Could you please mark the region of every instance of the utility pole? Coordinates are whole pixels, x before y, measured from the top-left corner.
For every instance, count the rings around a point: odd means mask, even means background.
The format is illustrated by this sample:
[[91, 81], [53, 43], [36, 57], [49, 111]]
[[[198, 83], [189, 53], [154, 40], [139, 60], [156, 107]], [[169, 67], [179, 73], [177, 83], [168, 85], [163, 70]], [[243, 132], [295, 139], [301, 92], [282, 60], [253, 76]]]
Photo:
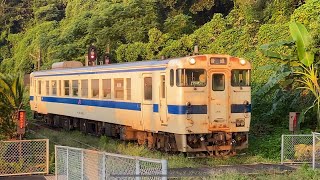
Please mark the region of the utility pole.
[[40, 71], [41, 61], [42, 56], [41, 51], [41, 47], [39, 47], [38, 59], [37, 66], [37, 70]]

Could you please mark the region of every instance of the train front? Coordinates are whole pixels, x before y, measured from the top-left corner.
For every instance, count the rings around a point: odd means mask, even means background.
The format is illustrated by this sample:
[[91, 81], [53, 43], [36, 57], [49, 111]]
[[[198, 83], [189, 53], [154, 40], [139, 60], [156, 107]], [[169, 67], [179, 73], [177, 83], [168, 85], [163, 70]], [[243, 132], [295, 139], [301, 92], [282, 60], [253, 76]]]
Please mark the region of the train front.
[[247, 60], [226, 55], [200, 55], [185, 58], [176, 71], [176, 80], [177, 86], [186, 87], [180, 93], [182, 94], [181, 103], [185, 103], [186, 108], [185, 125], [186, 135], [179, 137], [177, 134], [176, 138], [179, 149], [185, 152], [204, 152], [212, 156], [219, 156], [224, 155], [233, 154], [238, 150], [248, 148], [248, 133], [250, 125], [251, 113], [251, 92], [250, 81], [251, 65]]

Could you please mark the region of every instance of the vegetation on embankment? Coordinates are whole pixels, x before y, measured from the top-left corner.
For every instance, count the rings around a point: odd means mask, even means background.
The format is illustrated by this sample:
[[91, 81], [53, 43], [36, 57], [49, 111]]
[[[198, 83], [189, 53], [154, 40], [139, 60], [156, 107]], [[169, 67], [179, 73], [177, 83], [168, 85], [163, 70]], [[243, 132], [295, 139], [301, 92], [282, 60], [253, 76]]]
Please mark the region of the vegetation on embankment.
[[158, 151], [148, 149], [147, 147], [139, 146], [135, 143], [128, 143], [103, 136], [99, 138], [94, 136], [84, 134], [77, 131], [66, 132], [68, 131], [56, 131], [31, 124], [28, 127], [34, 130], [28, 132], [27, 138], [49, 138], [50, 142], [50, 152], [54, 152], [54, 145], [61, 145], [75, 147], [98, 150], [114, 153], [152, 158], [160, 158], [168, 160], [170, 168], [185, 167], [210, 167], [218, 165], [244, 164], [259, 163], [278, 163], [280, 160], [280, 142], [281, 136], [280, 131], [272, 136], [268, 135], [263, 137], [252, 137], [250, 141], [250, 145], [248, 150], [236, 156], [231, 157], [211, 158], [188, 158], [181, 154], [169, 154]]
[[[23, 107], [27, 104], [23, 103], [25, 99], [24, 99], [27, 94], [24, 87], [22, 83], [21, 77], [18, 73], [18, 75], [9, 75], [1, 74], [0, 72], [0, 140], [3, 140], [13, 138], [16, 136], [16, 130], [18, 118], [18, 111], [25, 108]], [[28, 103], [27, 101], [24, 102]]]

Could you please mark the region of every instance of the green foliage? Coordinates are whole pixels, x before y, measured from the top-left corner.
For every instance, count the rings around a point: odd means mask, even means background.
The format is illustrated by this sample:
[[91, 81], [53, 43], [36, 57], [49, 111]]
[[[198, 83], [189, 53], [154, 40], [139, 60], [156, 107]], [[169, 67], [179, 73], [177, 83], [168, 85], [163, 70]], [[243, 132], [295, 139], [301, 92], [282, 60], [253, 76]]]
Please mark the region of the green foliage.
[[191, 20], [191, 16], [186, 15], [182, 14], [180, 14], [173, 17], [169, 17], [165, 20], [164, 25], [164, 31], [165, 33], [169, 33], [170, 35], [173, 39], [177, 39], [181, 37], [182, 35], [186, 34], [190, 34], [193, 30], [195, 26]]
[[136, 42], [132, 44], [124, 44], [119, 47], [116, 52], [118, 61], [122, 62], [126, 62], [139, 61], [146, 60], [147, 53], [146, 50], [146, 44], [140, 42]]
[[9, 138], [13, 137], [15, 130], [17, 119], [17, 114], [18, 110], [23, 108], [23, 103], [24, 87], [22, 83], [21, 79], [19, 75], [13, 76], [6, 75], [1, 74], [0, 77], [0, 135], [4, 137], [1, 138]]
[[312, 42], [312, 40], [311, 36], [303, 25], [299, 23], [293, 22], [294, 23], [290, 23], [289, 27], [290, 29], [291, 35], [296, 44], [297, 48], [297, 52], [300, 62], [304, 65], [308, 67], [314, 62], [314, 53], [307, 50]]

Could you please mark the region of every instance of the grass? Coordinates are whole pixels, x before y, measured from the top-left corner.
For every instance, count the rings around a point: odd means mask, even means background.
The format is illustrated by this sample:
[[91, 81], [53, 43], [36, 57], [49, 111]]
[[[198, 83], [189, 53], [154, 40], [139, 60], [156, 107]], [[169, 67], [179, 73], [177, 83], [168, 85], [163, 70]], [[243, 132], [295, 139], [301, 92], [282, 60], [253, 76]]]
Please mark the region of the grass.
[[[201, 178], [203, 179], [207, 179], [226, 180], [231, 180], [229, 179], [236, 180], [271, 180], [269, 179], [276, 180], [304, 180], [302, 179], [309, 180], [318, 180], [320, 176], [320, 171], [318, 170], [312, 170], [309, 166], [305, 165], [296, 170], [296, 171], [279, 174], [274, 173], [272, 174], [263, 174], [265, 173], [259, 174], [254, 174], [248, 175], [233, 173], [217, 174], [217, 175], [206, 178]], [[190, 180], [193, 179], [198, 179], [196, 178], [190, 178]]]
[[[168, 159], [169, 168], [204, 167], [212, 167], [220, 165], [234, 165], [241, 164], [264, 163], [279, 163], [280, 159], [280, 150], [281, 134], [287, 134], [286, 130], [279, 128], [273, 128], [273, 131], [269, 135], [257, 136], [250, 135], [249, 148], [244, 152], [244, 154], [232, 157], [214, 158], [203, 158], [193, 159], [187, 158], [182, 154], [169, 154], [157, 151], [150, 150], [143, 146], [139, 146], [134, 143], [127, 143], [104, 136], [98, 137], [87, 135], [77, 131], [73, 131], [69, 132], [65, 131], [56, 131], [48, 129], [36, 129], [35, 131], [29, 131], [27, 135], [27, 139], [42, 138], [49, 138], [50, 146], [50, 172], [54, 173], [54, 145], [60, 145], [83, 148], [104, 151], [108, 152], [135, 156], [139, 156], [151, 158], [164, 159]], [[244, 180], [248, 179], [267, 180], [271, 179], [276, 180], [283, 180], [318, 179], [320, 175], [320, 171], [311, 169], [306, 165], [293, 172], [287, 172], [283, 174], [279, 174], [275, 172], [273, 174], [262, 172], [258, 174], [252, 174], [248, 175], [235, 172], [222, 173], [218, 173], [213, 176], [207, 177], [184, 177], [180, 179], [207, 179], [230, 180], [228, 179]]]
[[[252, 140], [250, 144], [254, 144], [251, 146], [260, 149], [260, 153], [258, 150], [250, 148], [248, 150], [245, 154], [231, 157], [213, 158], [195, 158], [193, 159], [187, 158], [182, 154], [169, 154], [157, 151], [151, 150], [143, 146], [139, 146], [134, 143], [128, 143], [103, 136], [101, 137], [96, 137], [89, 135], [87, 135], [77, 131], [73, 131], [69, 132], [65, 131], [56, 131], [48, 129], [39, 129], [32, 133], [28, 133], [27, 138], [31, 139], [36, 138], [48, 138], [50, 141], [50, 152], [54, 152], [54, 145], [60, 145], [106, 151], [106, 152], [122, 154], [134, 156], [139, 156], [151, 158], [163, 159], [167, 159], [170, 168], [195, 167], [213, 167], [219, 165], [249, 164], [256, 163], [275, 163], [279, 162], [280, 156], [280, 149], [276, 151], [276, 155], [273, 157], [279, 156], [279, 158], [272, 158], [273, 156], [268, 155], [268, 151], [274, 147], [264, 149], [258, 148], [264, 145], [264, 144], [259, 137]], [[264, 137], [263, 139], [272, 139], [273, 137], [268, 138]], [[280, 143], [276, 146], [280, 147]]]

